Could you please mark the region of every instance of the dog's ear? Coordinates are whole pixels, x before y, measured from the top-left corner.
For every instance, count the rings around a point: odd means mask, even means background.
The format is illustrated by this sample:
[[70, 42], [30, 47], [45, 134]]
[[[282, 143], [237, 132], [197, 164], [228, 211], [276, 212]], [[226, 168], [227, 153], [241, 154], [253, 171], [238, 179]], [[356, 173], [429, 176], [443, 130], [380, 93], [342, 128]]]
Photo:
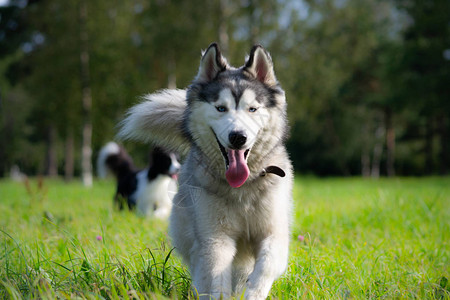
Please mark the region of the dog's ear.
[[212, 43], [204, 53], [203, 53], [198, 73], [196, 77], [196, 81], [207, 82], [213, 80], [218, 74], [226, 69], [228, 65], [225, 59], [221, 54], [218, 46], [216, 43]]
[[265, 84], [269, 86], [273, 86], [277, 85], [277, 80], [274, 73], [273, 65], [272, 60], [270, 55], [263, 47], [259, 45], [255, 45], [252, 49], [244, 67], [244, 70], [248, 72], [258, 80]]

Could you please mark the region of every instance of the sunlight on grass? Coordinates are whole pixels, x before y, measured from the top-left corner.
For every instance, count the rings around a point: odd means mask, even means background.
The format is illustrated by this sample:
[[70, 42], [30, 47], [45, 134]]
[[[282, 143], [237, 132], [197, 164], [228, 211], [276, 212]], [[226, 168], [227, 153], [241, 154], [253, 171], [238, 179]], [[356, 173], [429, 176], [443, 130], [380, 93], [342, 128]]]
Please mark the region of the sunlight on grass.
[[[293, 221], [290, 262], [286, 274], [274, 283], [271, 294], [273, 299], [330, 299], [395, 298], [450, 299], [450, 244], [450, 178], [364, 180], [357, 178], [335, 179], [300, 178], [296, 179], [294, 194], [295, 210]], [[190, 288], [190, 278], [186, 268], [172, 251], [167, 234], [167, 223], [138, 217], [131, 213], [114, 211], [112, 207], [113, 182], [99, 180], [92, 189], [85, 189], [78, 183], [67, 184], [56, 180], [32, 180], [29, 185], [8, 181], [0, 181], [0, 231], [0, 298], [57, 298], [68, 299], [78, 296], [86, 298], [195, 298]]]

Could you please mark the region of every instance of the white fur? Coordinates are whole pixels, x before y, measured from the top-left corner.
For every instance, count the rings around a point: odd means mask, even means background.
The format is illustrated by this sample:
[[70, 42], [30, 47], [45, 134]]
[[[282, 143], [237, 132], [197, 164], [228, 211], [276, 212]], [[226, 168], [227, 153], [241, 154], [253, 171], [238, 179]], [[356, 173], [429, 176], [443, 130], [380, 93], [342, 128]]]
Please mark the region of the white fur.
[[120, 150], [120, 148], [118, 144], [114, 142], [108, 142], [100, 151], [97, 161], [97, 173], [100, 178], [104, 178], [106, 177], [108, 173], [108, 169], [106, 164], [106, 160], [110, 155], [119, 154]]
[[[259, 108], [257, 113], [250, 114], [243, 108], [253, 104], [251, 93], [245, 95], [238, 108], [231, 108], [228, 117], [218, 116], [214, 105], [204, 102], [193, 103], [189, 127], [194, 139], [204, 147], [204, 152], [208, 155], [209, 161], [198, 161], [198, 152], [190, 150], [179, 174], [179, 191], [174, 198], [169, 228], [174, 246], [189, 266], [195, 288], [203, 298], [209, 299], [210, 295], [216, 299], [244, 295], [245, 299], [266, 299], [273, 281], [283, 273], [287, 266], [289, 242], [289, 225], [291, 218], [292, 168], [284, 147], [280, 146], [274, 148], [273, 144], [280, 139], [283, 113], [279, 108]], [[255, 136], [250, 141], [252, 149], [248, 159], [251, 175], [243, 186], [236, 189], [230, 188], [225, 180], [215, 177], [216, 172], [223, 175], [224, 169], [223, 159], [210, 127], [224, 130], [224, 135], [234, 126], [242, 125], [242, 119], [252, 126], [243, 127]], [[147, 124], [144, 129], [148, 131], [148, 140], [160, 135], [182, 135], [182, 133], [165, 130], [160, 126], [148, 127], [149, 122], [141, 120], [140, 124]], [[286, 176], [282, 178], [272, 174], [260, 178], [259, 171], [270, 165], [275, 165], [286, 171]], [[161, 112], [148, 110], [146, 116], [137, 116], [138, 119], [152, 120], [161, 118]], [[140, 104], [161, 106], [171, 101], [165, 99], [156, 105], [154, 97], [151, 103]], [[133, 119], [133, 113], [127, 117]], [[182, 120], [172, 120], [176, 123]]]
[[[227, 148], [229, 147], [229, 134], [233, 131], [241, 131], [245, 133], [247, 137], [247, 141], [243, 148], [248, 149], [252, 147], [256, 139], [260, 129], [264, 126], [268, 116], [266, 110], [256, 101], [254, 92], [250, 90], [246, 90], [241, 97], [238, 106], [236, 107], [235, 101], [229, 89], [225, 89], [220, 92], [218, 101], [213, 103], [201, 102], [197, 104], [199, 106], [195, 116], [197, 127], [205, 128], [211, 127], [222, 145]], [[216, 106], [223, 106], [227, 108], [227, 112], [218, 112]], [[249, 108], [256, 108], [256, 112], [249, 112]]]
[[148, 169], [146, 169], [141, 171], [137, 174], [138, 188], [135, 193], [130, 197], [137, 200], [136, 207], [138, 214], [145, 216], [153, 216], [157, 218], [164, 219], [168, 218], [170, 214], [172, 206], [172, 200], [177, 191], [176, 184], [174, 180], [168, 176], [164, 175], [159, 175], [153, 180], [149, 182], [147, 176]]
[[[174, 245], [190, 268], [194, 285], [200, 295], [209, 294], [218, 299], [222, 296], [226, 299], [233, 295], [239, 297], [244, 292], [245, 299], [265, 299], [274, 280], [282, 274], [287, 266], [292, 184], [292, 173], [287, 161], [278, 165], [286, 171], [286, 177], [282, 178], [271, 175], [248, 182], [238, 189], [229, 189], [226, 185], [218, 186], [207, 172], [208, 167], [197, 163], [189, 155], [180, 175], [180, 189], [174, 200], [170, 222], [170, 233]], [[270, 188], [261, 191], [261, 185], [269, 184]], [[283, 157], [283, 152], [275, 153], [274, 157]]]
[[[230, 91], [224, 88], [217, 99], [209, 103], [192, 98], [188, 108], [182, 92], [168, 91], [149, 96], [146, 101], [132, 108], [122, 125], [121, 137], [150, 141], [174, 149], [183, 149], [187, 155], [179, 176], [179, 191], [174, 197], [169, 229], [174, 247], [189, 266], [194, 286], [202, 299], [226, 299], [234, 295], [240, 298], [243, 293], [245, 299], [257, 300], [266, 298], [274, 280], [284, 272], [287, 266], [291, 216], [293, 173], [291, 164], [282, 142], [285, 130], [286, 104], [283, 91], [276, 95], [277, 105], [271, 108], [259, 107], [253, 114], [248, 109], [259, 104], [252, 89], [244, 91], [237, 107]], [[225, 167], [223, 158], [214, 133], [224, 147], [228, 146], [228, 134], [233, 130], [244, 130], [248, 138], [244, 148], [252, 148], [247, 160], [251, 175], [240, 188], [231, 188], [225, 179]], [[256, 48], [253, 59], [254, 65], [246, 64], [247, 71], [269, 86], [275, 86], [277, 82], [273, 72], [270, 56], [261, 48]], [[196, 81], [203, 82], [214, 78], [224, 61], [217, 57], [216, 47], [212, 45], [204, 55]], [[270, 173], [261, 177], [261, 171], [267, 166], [277, 166], [287, 174], [284, 178]], [[190, 112], [185, 124], [192, 140], [184, 139], [181, 127], [186, 108]], [[225, 114], [216, 110], [217, 105], [226, 106], [228, 110]]]
[[181, 167], [180, 163], [179, 163], [175, 154], [174, 153], [170, 153], [169, 155], [171, 159], [172, 163], [170, 166], [169, 171], [170, 174], [177, 174]]
[[[121, 129], [118, 135], [119, 138], [124, 138], [144, 141], [147, 142], [151, 141], [158, 145], [164, 145], [170, 150], [184, 155], [189, 150], [189, 143], [181, 132], [183, 114], [186, 107], [186, 90], [164, 90], [158, 93], [146, 95], [144, 98], [145, 101], [131, 108], [128, 112], [127, 117], [121, 122]], [[155, 118], [148, 118], [151, 114]]]

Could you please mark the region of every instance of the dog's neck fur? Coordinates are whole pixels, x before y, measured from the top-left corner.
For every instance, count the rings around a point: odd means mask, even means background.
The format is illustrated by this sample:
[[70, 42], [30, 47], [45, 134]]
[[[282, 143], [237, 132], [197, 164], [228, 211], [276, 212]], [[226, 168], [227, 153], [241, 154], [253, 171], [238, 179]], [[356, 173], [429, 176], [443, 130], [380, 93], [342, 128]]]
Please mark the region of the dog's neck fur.
[[[192, 143], [190, 155], [187, 159], [192, 159], [197, 167], [202, 170], [198, 173], [203, 177], [194, 182], [200, 187], [211, 193], [227, 199], [234, 198], [239, 199], [239, 201], [247, 201], [241, 196], [246, 194], [246, 190], [255, 188], [262, 192], [273, 184], [273, 180], [278, 177], [285, 177], [280, 173], [285, 173], [285, 167], [282, 163], [283, 159], [287, 156], [286, 151], [282, 143], [278, 143], [272, 148], [265, 147], [264, 155], [256, 155], [261, 149], [254, 149], [253, 158], [248, 164], [250, 171], [250, 176], [246, 183], [241, 188], [233, 188], [228, 185], [225, 176], [225, 168], [222, 156], [219, 149], [212, 155], [208, 150], [209, 156], [196, 145]], [[212, 180], [222, 182], [220, 185], [214, 184], [210, 184]], [[248, 199], [251, 202], [256, 199]], [[209, 178], [207, 181], [202, 179]], [[220, 187], [220, 191], [216, 189]], [[262, 145], [257, 146], [262, 148]]]

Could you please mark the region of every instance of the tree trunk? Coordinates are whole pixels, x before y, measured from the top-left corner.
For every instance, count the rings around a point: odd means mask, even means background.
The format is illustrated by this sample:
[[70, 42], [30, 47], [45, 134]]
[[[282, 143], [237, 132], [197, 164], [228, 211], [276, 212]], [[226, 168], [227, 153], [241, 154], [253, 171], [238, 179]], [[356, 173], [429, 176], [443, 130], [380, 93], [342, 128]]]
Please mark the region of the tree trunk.
[[65, 167], [64, 165], [65, 179], [66, 181], [70, 181], [73, 179], [74, 171], [74, 137], [72, 132], [71, 129], [66, 138], [65, 147]]
[[92, 158], [92, 110], [91, 112], [92, 105], [92, 101], [90, 84], [89, 63], [89, 51], [87, 23], [87, 8], [85, 0], [81, 0], [79, 12], [80, 14], [80, 56], [82, 99], [83, 119], [82, 142], [82, 176], [83, 184], [88, 187], [93, 185], [92, 164], [91, 160]]
[[249, 27], [249, 37], [250, 45], [252, 46], [256, 44], [258, 44], [259, 30], [259, 24], [257, 21], [255, 10], [256, 10], [256, 5], [254, 0], [250, 0], [246, 3], [248, 3], [248, 9], [249, 13], [248, 17]]
[[362, 133], [363, 134], [361, 142], [362, 142], [361, 164], [361, 173], [363, 177], [370, 177], [370, 148], [369, 144], [366, 137], [370, 136], [369, 135], [369, 131], [367, 123], [363, 128]]
[[392, 117], [393, 117], [392, 110], [386, 107], [385, 116], [386, 139], [387, 162], [386, 160], [387, 173], [387, 177], [391, 177], [395, 176], [395, 165], [394, 167], [395, 161], [395, 129], [394, 129]]
[[225, 55], [223, 56], [228, 56], [229, 46], [229, 41], [228, 28], [227, 26], [230, 15], [229, 2], [228, 0], [220, 0], [220, 5], [219, 3], [220, 8], [219, 17], [219, 30], [218, 28], [219, 43], [221, 48], [221, 52]]
[[369, 177], [370, 177], [370, 156], [368, 152], [364, 150], [364, 151], [361, 156], [361, 168], [362, 176], [366, 178]]
[[427, 117], [426, 121], [425, 152], [425, 173], [428, 175], [432, 174], [434, 169], [433, 164], [433, 130], [433, 118], [431, 117]]
[[169, 59], [168, 62], [168, 81], [167, 85], [169, 89], [176, 89], [176, 62], [173, 54], [172, 54]]
[[385, 130], [381, 124], [380, 124], [377, 129], [375, 133], [375, 144], [373, 150], [373, 157], [372, 162], [371, 177], [375, 178], [379, 178], [380, 174], [380, 167], [381, 159], [383, 148], [383, 138], [384, 132]]
[[[3, 133], [1, 128], [0, 129], [0, 178], [4, 177], [7, 169], [7, 164], [10, 162], [7, 160], [6, 141], [5, 134]], [[5, 125], [1, 124], [0, 123], [0, 127], [3, 127]], [[0, 114], [0, 120], [2, 116]]]
[[438, 125], [440, 145], [440, 164], [439, 171], [441, 175], [445, 175], [448, 173], [449, 161], [448, 137], [448, 127], [447, 123], [448, 117], [447, 118], [445, 114], [441, 114], [438, 118]]
[[57, 158], [56, 143], [56, 139], [57, 133], [55, 128], [52, 124], [48, 129], [47, 136], [47, 146], [46, 165], [46, 169], [45, 174], [50, 177], [55, 177], [58, 175]]

